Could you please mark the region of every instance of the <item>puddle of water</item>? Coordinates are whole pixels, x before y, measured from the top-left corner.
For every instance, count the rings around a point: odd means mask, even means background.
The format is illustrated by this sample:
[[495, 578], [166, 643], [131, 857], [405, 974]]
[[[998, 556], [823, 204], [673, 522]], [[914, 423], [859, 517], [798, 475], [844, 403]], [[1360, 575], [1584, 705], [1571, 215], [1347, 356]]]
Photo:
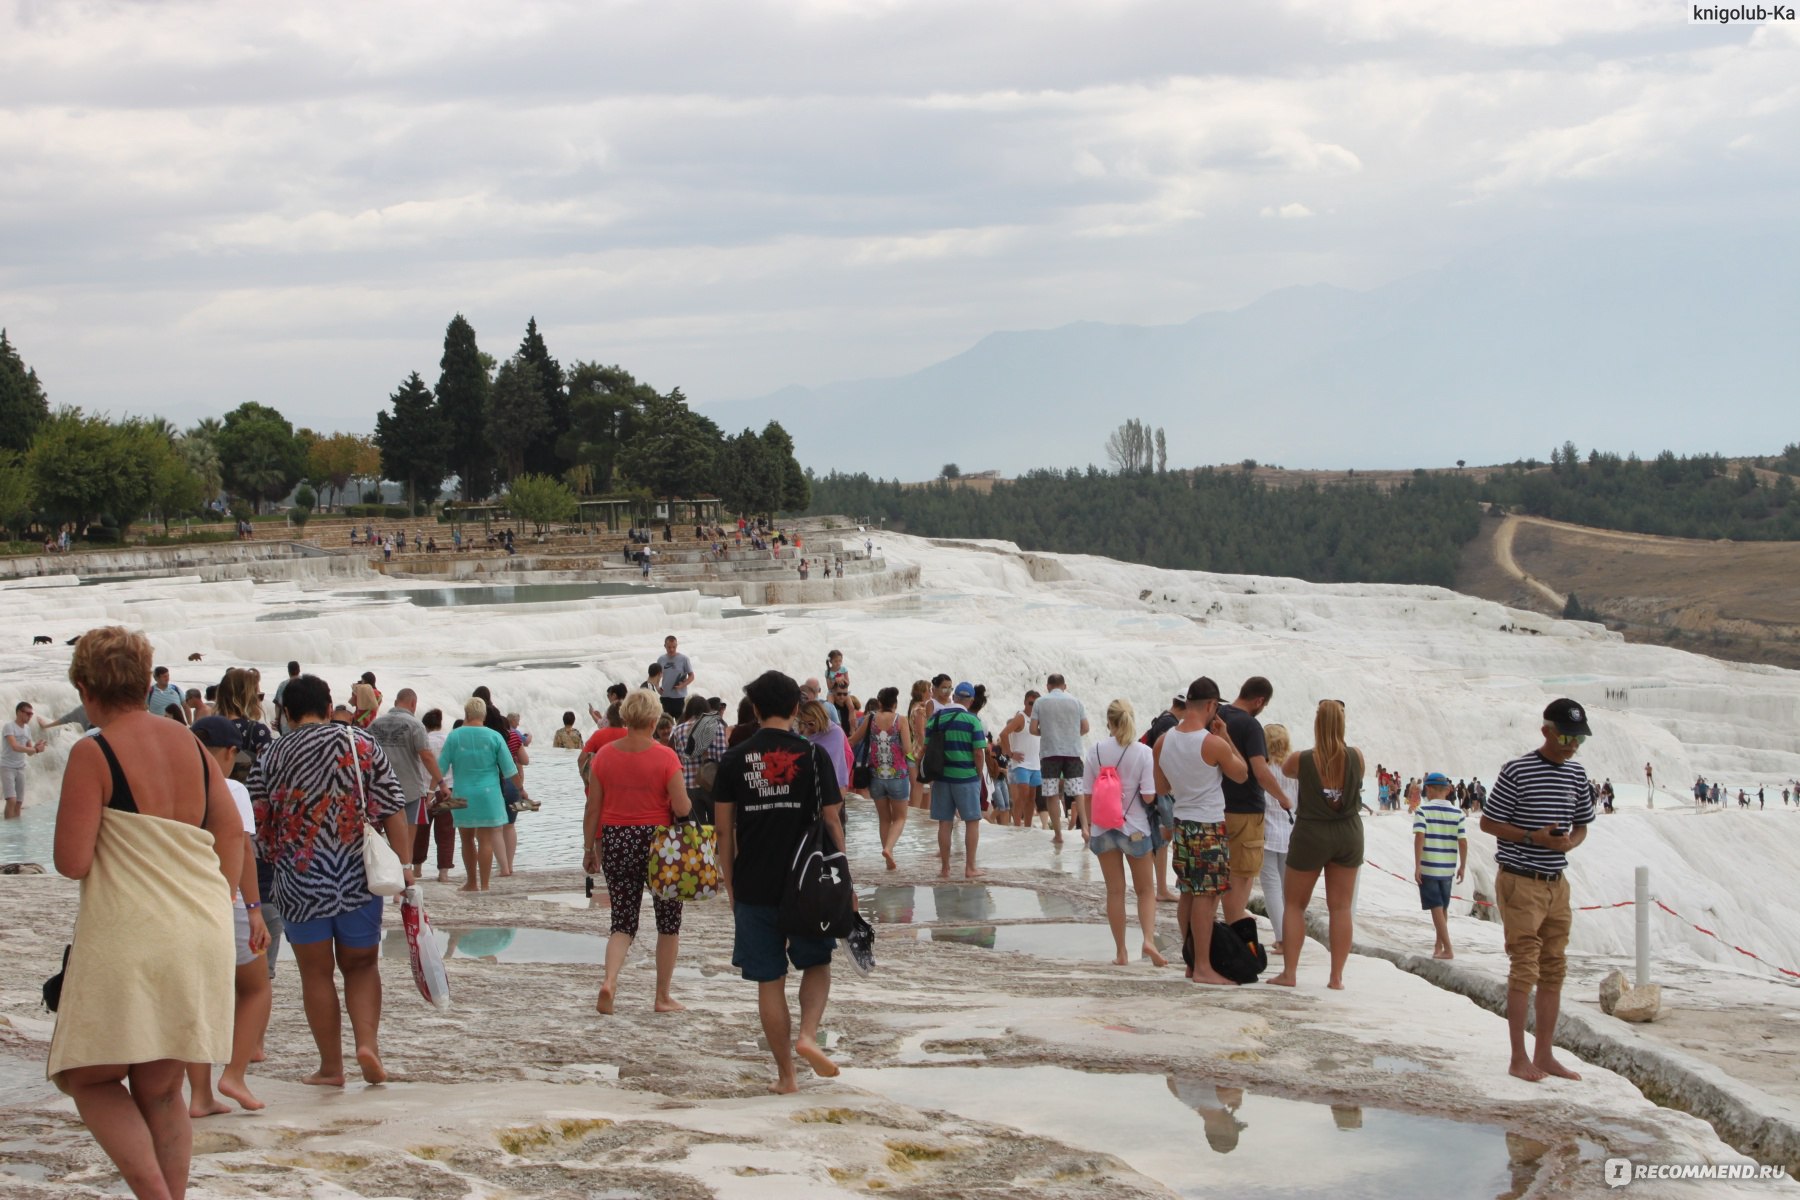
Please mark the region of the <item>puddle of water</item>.
[[527, 899], [554, 904], [578, 910], [588, 910], [594, 908], [603, 908], [607, 906], [607, 895], [603, 888], [597, 886], [595, 896], [590, 898], [582, 891], [529, 894]]
[[298, 609], [263, 614], [254, 618], [258, 622], [276, 622], [306, 620], [318, 618], [323, 616], [322, 610]]
[[1394, 1056], [1377, 1055], [1373, 1057], [1372, 1065], [1376, 1069], [1398, 1074], [1421, 1074], [1430, 1073], [1430, 1068], [1413, 1060]]
[[1528, 1163], [1515, 1164], [1503, 1129], [1379, 1109], [1301, 1101], [1251, 1094], [1197, 1078], [1140, 1074], [1097, 1074], [1050, 1066], [1007, 1068], [946, 1066], [843, 1070], [843, 1081], [912, 1106], [1001, 1123], [1094, 1152], [1109, 1153], [1183, 1196], [1330, 1197], [1334, 1200], [1386, 1200], [1396, 1194], [1431, 1196], [1439, 1200], [1492, 1200], [1520, 1195], [1534, 1168]]
[[1065, 897], [1041, 894], [1026, 888], [961, 884], [957, 885], [911, 886], [898, 885], [878, 886], [859, 895], [859, 906], [878, 923], [905, 924], [944, 921], [977, 921], [1075, 917], [1076, 909], [1073, 901]]
[[[606, 937], [521, 927], [460, 927], [433, 927], [445, 959], [491, 959], [509, 963], [554, 963], [596, 965], [603, 963]], [[384, 936], [384, 955], [407, 956], [405, 934], [397, 929], [389, 929]]]
[[[937, 927], [914, 931], [918, 939], [1012, 952], [1026, 953], [1045, 958], [1076, 961], [1110, 961], [1116, 951], [1110, 927], [1102, 924], [1070, 923], [1040, 923], [1024, 925], [993, 925], [966, 927]], [[1176, 959], [1180, 953], [1172, 920], [1168, 927], [1158, 930], [1157, 945], [1166, 956]], [[1135, 924], [1127, 925], [1126, 938], [1127, 951], [1136, 959], [1141, 942]]]

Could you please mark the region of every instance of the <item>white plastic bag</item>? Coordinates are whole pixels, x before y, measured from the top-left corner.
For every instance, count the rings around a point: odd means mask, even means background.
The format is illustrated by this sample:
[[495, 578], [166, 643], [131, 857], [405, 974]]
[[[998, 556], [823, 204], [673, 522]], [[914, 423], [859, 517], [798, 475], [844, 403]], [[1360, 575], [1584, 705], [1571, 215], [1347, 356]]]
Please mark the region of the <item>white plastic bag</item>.
[[421, 888], [416, 884], [406, 888], [402, 896], [401, 916], [408, 943], [413, 974], [422, 996], [435, 1007], [442, 1009], [449, 1006], [449, 986], [444, 962], [423, 906]]

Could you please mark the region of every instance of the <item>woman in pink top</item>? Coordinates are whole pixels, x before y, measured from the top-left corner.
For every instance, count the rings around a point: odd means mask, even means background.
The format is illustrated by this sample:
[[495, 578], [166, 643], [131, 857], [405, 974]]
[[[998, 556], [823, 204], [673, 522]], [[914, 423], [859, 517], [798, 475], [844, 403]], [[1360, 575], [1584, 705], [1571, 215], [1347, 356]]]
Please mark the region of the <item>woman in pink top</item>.
[[[678, 755], [653, 737], [663, 710], [657, 694], [641, 688], [629, 694], [619, 707], [627, 734], [598, 750], [590, 764], [583, 828], [584, 869], [590, 874], [603, 869], [609, 895], [611, 929], [596, 1010], [605, 1015], [613, 1011], [617, 981], [629, 948], [638, 931], [640, 909], [648, 875], [648, 857], [655, 830], [688, 815], [691, 808]], [[655, 1012], [682, 1011], [669, 993], [678, 947], [683, 904], [652, 897], [657, 930]]]

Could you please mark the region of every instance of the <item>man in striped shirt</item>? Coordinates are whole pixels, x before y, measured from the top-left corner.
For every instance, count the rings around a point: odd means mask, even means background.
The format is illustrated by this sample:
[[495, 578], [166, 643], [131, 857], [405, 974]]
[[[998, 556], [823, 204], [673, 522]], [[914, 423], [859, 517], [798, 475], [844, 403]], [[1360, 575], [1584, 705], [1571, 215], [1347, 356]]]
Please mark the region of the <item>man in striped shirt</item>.
[[981, 822], [981, 801], [980, 754], [985, 751], [985, 734], [978, 718], [963, 707], [974, 699], [974, 685], [966, 682], [956, 684], [951, 703], [938, 708], [929, 718], [926, 726], [927, 738], [940, 735], [944, 750], [944, 768], [941, 776], [932, 781], [930, 792], [931, 818], [938, 823], [940, 878], [950, 878], [952, 829], [959, 818], [965, 825], [965, 878], [974, 879], [984, 874], [976, 868], [976, 854]]
[[[1571, 923], [1566, 853], [1582, 843], [1595, 816], [1595, 790], [1584, 769], [1572, 760], [1591, 732], [1582, 705], [1570, 699], [1557, 699], [1544, 710], [1541, 747], [1504, 765], [1484, 805], [1481, 829], [1497, 838], [1496, 902], [1503, 924], [1510, 965], [1507, 1000], [1512, 1075], [1535, 1083], [1549, 1075], [1578, 1080], [1580, 1075], [1555, 1060], [1552, 1051], [1566, 969], [1565, 954]], [[1536, 986], [1536, 1053], [1526, 1056], [1525, 1025]]]
[[1463, 810], [1451, 799], [1452, 783], [1442, 772], [1429, 772], [1424, 779], [1424, 803], [1414, 805], [1413, 820], [1416, 882], [1420, 889], [1422, 908], [1431, 914], [1436, 934], [1433, 958], [1450, 959], [1454, 957], [1447, 922], [1447, 907], [1451, 897], [1452, 882], [1461, 883], [1466, 874], [1467, 846]]

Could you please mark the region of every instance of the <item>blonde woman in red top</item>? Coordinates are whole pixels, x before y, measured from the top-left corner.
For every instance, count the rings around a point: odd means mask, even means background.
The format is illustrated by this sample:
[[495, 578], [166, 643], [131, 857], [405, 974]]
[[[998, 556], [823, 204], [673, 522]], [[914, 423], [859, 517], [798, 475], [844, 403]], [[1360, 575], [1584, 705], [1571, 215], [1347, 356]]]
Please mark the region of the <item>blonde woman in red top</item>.
[[[617, 983], [629, 948], [638, 931], [640, 909], [648, 875], [648, 858], [655, 829], [687, 816], [691, 810], [679, 756], [653, 736], [664, 709], [657, 694], [641, 688], [629, 694], [619, 707], [626, 735], [602, 747], [590, 762], [583, 826], [584, 871], [603, 870], [610, 899], [611, 927], [596, 1010], [604, 1015], [613, 1012]], [[652, 897], [657, 931], [655, 1012], [683, 1011], [669, 991], [677, 955], [683, 904]]]

